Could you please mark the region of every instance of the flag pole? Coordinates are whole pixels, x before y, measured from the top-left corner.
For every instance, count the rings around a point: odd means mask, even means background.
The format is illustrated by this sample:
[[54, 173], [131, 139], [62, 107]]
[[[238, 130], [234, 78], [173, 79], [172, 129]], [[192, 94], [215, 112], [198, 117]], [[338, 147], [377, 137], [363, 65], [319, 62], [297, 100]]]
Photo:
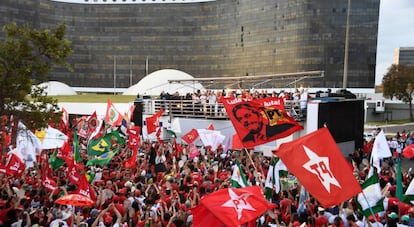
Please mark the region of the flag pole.
[[[256, 172], [259, 172], [259, 170], [257, 168], [254, 162], [251, 157], [250, 153], [249, 152], [246, 148], [243, 148], [245, 151], [249, 159], [253, 165], [254, 168]], [[257, 178], [255, 175], [256, 181], [257, 182], [258, 182]], [[264, 172], [260, 171], [261, 174], [263, 175], [263, 173]]]
[[372, 209], [371, 204], [370, 206], [367, 198], [363, 190], [362, 189], [362, 194], [366, 203], [368, 204], [370, 212], [371, 212], [371, 214], [373, 217], [376, 223], [378, 222], [375, 216], [375, 214], [373, 210]]

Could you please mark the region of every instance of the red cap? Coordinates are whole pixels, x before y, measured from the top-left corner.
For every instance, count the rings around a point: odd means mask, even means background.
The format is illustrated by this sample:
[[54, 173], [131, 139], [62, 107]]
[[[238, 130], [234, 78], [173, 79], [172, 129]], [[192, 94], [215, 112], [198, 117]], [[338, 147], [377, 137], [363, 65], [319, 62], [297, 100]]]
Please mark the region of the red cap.
[[141, 194], [141, 191], [138, 189], [135, 190], [135, 195], [138, 196], [142, 195]]
[[107, 215], [104, 219], [104, 223], [107, 224], [112, 224], [112, 220], [113, 218], [112, 217], [108, 215], [108, 217]]
[[123, 195], [125, 195], [127, 191], [127, 188], [122, 188], [118, 190], [119, 193]]

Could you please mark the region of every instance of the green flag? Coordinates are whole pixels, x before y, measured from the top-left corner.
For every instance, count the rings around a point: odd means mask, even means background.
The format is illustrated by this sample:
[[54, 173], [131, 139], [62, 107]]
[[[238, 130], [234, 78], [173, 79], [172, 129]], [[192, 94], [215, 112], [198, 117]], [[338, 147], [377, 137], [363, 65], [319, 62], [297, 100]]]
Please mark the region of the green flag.
[[88, 155], [92, 156], [96, 155], [98, 156], [108, 152], [111, 150], [113, 144], [117, 144], [124, 145], [125, 143], [124, 139], [122, 139], [118, 131], [113, 131], [105, 135], [96, 139], [92, 139], [89, 141], [88, 148]]
[[177, 138], [176, 133], [171, 129], [166, 129], [166, 132], [171, 135], [171, 137]]
[[73, 148], [74, 160], [77, 162], [81, 162], [82, 160], [81, 155], [80, 157], [79, 146], [79, 142], [77, 134], [77, 132], [76, 127], [73, 134]]
[[233, 167], [233, 171], [231, 179], [231, 185], [234, 187], [238, 188], [245, 187], [249, 185], [245, 175], [244, 174], [240, 167], [238, 160], [236, 160], [236, 164]]
[[382, 195], [377, 171], [373, 171], [373, 175], [366, 180], [361, 186], [363, 190], [362, 193], [359, 193], [356, 198], [356, 205], [358, 209], [362, 212], [365, 217], [369, 217], [373, 212], [374, 214], [379, 212], [384, 211], [383, 201], [384, 199]]
[[402, 179], [401, 165], [401, 161], [399, 156], [397, 159], [397, 165], [396, 188], [396, 197], [401, 201], [403, 201], [404, 200]]
[[410, 204], [412, 203], [410, 202], [414, 200], [414, 195], [408, 195], [403, 193], [403, 188], [402, 175], [401, 164], [401, 160], [400, 158], [401, 157], [397, 158], [397, 167], [396, 186], [396, 197], [402, 202]]
[[62, 166], [63, 166], [64, 162], [65, 161], [57, 157], [58, 149], [55, 149], [55, 152], [50, 156], [48, 161], [52, 169], [55, 170]]
[[88, 161], [86, 165], [86, 166], [93, 165], [107, 165], [117, 153], [119, 150], [119, 148], [115, 149], [117, 150], [112, 150], [105, 153], [95, 158]]
[[279, 158], [273, 158], [271, 161], [266, 178], [265, 185], [265, 197], [268, 199], [272, 198], [273, 190], [274, 188], [276, 193], [278, 193], [281, 189], [280, 183], [280, 179], [282, 176], [286, 177], [288, 173], [287, 167], [284, 164]]

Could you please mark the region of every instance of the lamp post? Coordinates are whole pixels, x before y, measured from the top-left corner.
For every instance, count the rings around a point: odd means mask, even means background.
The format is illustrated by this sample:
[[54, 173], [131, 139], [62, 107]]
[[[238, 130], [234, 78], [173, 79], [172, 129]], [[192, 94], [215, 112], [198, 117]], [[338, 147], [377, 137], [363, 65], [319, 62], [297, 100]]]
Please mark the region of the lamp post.
[[116, 57], [114, 54], [113, 58], [114, 62], [114, 67], [113, 71], [115, 72], [113, 72], [114, 76], [113, 80], [114, 92], [114, 96], [116, 93]]
[[348, 65], [348, 57], [349, 39], [349, 24], [350, 10], [351, 0], [348, 0], [347, 7], [346, 26], [345, 41], [344, 60], [343, 79], [343, 89], [346, 89], [347, 87], [347, 83]]

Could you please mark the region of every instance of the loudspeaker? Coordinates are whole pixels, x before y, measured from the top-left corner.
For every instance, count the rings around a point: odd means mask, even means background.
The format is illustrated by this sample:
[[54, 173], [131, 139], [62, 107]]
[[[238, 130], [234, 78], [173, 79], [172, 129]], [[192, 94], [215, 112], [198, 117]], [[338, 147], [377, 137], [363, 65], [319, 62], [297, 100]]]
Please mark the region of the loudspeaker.
[[132, 113], [132, 117], [131, 121], [137, 126], [140, 126], [141, 128], [141, 132], [140, 132], [142, 135], [143, 119], [143, 101], [139, 99], [138, 99], [134, 101], [135, 108], [133, 114]]
[[362, 148], [363, 142], [364, 120], [365, 113], [364, 106], [364, 100], [352, 99], [339, 100], [327, 99], [330, 101], [325, 101], [322, 99], [317, 102], [310, 102], [308, 105], [307, 128], [308, 132], [324, 127], [328, 128], [331, 134], [345, 156], [355, 151], [355, 149]]

